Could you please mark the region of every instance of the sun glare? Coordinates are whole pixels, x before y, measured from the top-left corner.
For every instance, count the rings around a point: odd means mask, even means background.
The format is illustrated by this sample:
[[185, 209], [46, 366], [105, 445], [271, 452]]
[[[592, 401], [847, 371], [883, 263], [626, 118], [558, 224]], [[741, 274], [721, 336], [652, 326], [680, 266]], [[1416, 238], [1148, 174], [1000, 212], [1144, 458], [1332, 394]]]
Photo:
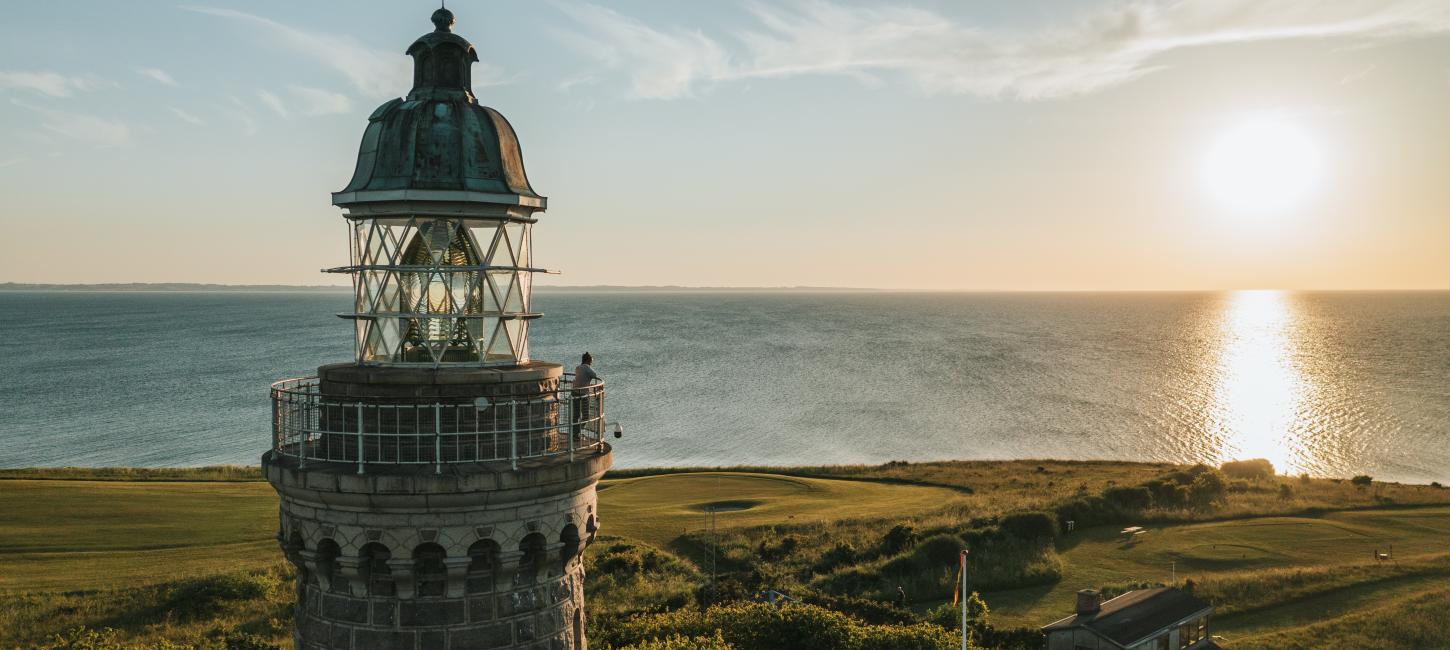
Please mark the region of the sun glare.
[[1238, 213], [1257, 214], [1281, 213], [1301, 206], [1315, 191], [1322, 172], [1321, 152], [1317, 142], [1306, 128], [1283, 115], [1264, 114], [1247, 118], [1225, 129], [1216, 136], [1205, 155], [1200, 172], [1200, 181], [1206, 193], [1221, 205]]

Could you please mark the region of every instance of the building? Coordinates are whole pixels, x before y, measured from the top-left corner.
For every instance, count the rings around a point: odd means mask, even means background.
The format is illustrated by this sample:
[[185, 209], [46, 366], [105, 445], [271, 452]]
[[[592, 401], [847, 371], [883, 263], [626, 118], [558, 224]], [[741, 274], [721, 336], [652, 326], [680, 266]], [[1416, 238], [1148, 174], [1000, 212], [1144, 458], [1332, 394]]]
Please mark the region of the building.
[[1173, 588], [1154, 588], [1131, 591], [1104, 602], [1099, 591], [1091, 589], [1079, 591], [1076, 614], [1040, 628], [1046, 634], [1048, 650], [1195, 650], [1218, 648], [1212, 639], [1209, 623], [1213, 608], [1203, 601], [1183, 591]]
[[352, 180], [332, 201], [345, 211], [351, 263], [330, 271], [350, 274], [356, 298], [346, 318], [355, 340], [353, 361], [321, 366], [315, 376], [273, 384], [273, 441], [261, 464], [280, 497], [278, 540], [297, 572], [295, 648], [304, 649], [585, 648], [582, 552], [599, 530], [595, 484], [611, 463], [611, 448], [603, 439], [603, 383], [576, 385], [561, 365], [529, 358], [528, 329], [541, 315], [531, 308], [532, 228], [547, 205], [525, 176], [518, 138], [503, 115], [478, 103], [471, 90], [470, 67], [478, 58], [470, 42], [452, 33], [453, 14], [442, 8], [431, 16], [436, 29], [411, 44], [415, 82], [407, 97], [382, 104], [368, 119]]

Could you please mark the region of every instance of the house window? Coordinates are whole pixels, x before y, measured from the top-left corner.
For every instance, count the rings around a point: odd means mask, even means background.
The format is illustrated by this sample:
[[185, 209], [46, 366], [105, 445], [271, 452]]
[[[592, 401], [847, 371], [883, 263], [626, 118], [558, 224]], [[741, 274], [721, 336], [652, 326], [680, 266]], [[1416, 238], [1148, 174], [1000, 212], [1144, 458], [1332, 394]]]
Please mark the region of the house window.
[[1172, 650], [1170, 647], [1170, 634], [1166, 634], [1156, 639], [1155, 650]]
[[1179, 634], [1179, 644], [1178, 646], [1180, 650], [1185, 650], [1191, 646], [1196, 640], [1194, 633], [1194, 628], [1191, 621], [1180, 626], [1178, 630]]
[[1197, 640], [1204, 640], [1207, 636], [1207, 625], [1208, 617], [1202, 617], [1197, 620], [1197, 632], [1196, 636]]

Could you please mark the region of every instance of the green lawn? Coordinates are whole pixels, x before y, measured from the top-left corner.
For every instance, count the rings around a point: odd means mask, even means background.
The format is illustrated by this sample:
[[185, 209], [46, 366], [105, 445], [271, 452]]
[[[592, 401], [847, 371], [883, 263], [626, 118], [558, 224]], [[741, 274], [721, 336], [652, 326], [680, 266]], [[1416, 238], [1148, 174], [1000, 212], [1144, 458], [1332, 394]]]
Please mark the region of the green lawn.
[[0, 591], [58, 591], [163, 582], [174, 578], [269, 564], [278, 557], [275, 535], [277, 502], [275, 493], [265, 482], [157, 482], [0, 480], [0, 578]]
[[600, 486], [601, 520], [607, 533], [665, 547], [689, 530], [706, 528], [708, 509], [716, 508], [716, 527], [723, 529], [782, 523], [805, 523], [853, 518], [902, 517], [942, 508], [964, 500], [960, 492], [945, 488], [735, 472], [704, 472], [684, 474], [671, 474], [605, 481]]

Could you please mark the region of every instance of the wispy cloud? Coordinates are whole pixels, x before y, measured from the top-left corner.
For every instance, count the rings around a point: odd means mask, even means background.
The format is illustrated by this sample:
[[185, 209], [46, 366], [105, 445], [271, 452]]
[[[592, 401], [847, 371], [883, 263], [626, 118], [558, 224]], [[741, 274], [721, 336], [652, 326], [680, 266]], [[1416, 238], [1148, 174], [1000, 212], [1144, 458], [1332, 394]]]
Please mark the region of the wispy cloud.
[[747, 5], [751, 26], [729, 34], [709, 34], [697, 29], [658, 27], [594, 5], [559, 5], [579, 26], [564, 39], [627, 77], [633, 96], [666, 99], [688, 96], [704, 87], [733, 80], [811, 75], [843, 75], [870, 82], [900, 77], [927, 94], [962, 94], [996, 98], [1045, 99], [1092, 92], [1115, 86], [1163, 68], [1162, 55], [1187, 48], [1286, 39], [1338, 38], [1372, 42], [1450, 32], [1450, 4], [1440, 0], [1342, 0], [1332, 3], [1309, 0], [1219, 0], [1212, 2], [1121, 0], [1059, 22], [1024, 31], [987, 30], [929, 10], [908, 7], [844, 5], [826, 0], [800, 0], [778, 3], [753, 2]]
[[[187, 10], [229, 19], [251, 26], [272, 43], [307, 57], [343, 75], [356, 90], [367, 96], [375, 98], [395, 97], [407, 92], [412, 82], [412, 60], [393, 49], [380, 49], [367, 46], [350, 36], [302, 29], [264, 17], [232, 9], [198, 6], [182, 6]], [[497, 66], [483, 62], [474, 64], [472, 78], [475, 86], [497, 85], [508, 81]]]
[[259, 130], [257, 123], [250, 106], [235, 96], [228, 96], [229, 107], [219, 107], [219, 110], [239, 123], [242, 128], [242, 134], [249, 137], [255, 135]]
[[663, 30], [652, 27], [639, 20], [606, 8], [585, 4], [560, 6], [586, 29], [565, 36], [563, 41], [610, 67], [627, 70], [632, 94], [640, 98], [671, 99], [690, 95], [697, 84], [733, 76], [738, 68], [732, 66], [725, 48], [719, 42], [700, 31], [681, 28]]
[[180, 84], [166, 71], [158, 68], [152, 68], [142, 67], [134, 69], [137, 73], [164, 85], [176, 87]]
[[62, 75], [58, 73], [45, 71], [40, 72], [26, 71], [0, 71], [0, 90], [21, 89], [32, 91], [53, 97], [68, 97], [79, 91], [93, 90], [103, 84], [92, 78]]
[[273, 93], [266, 90], [258, 90], [258, 96], [262, 104], [284, 119], [289, 117], [289, 112], [281, 98]]
[[12, 158], [0, 159], [0, 168], [5, 168], [15, 166], [27, 162], [28, 159], [23, 157], [14, 157]]
[[84, 113], [56, 110], [12, 99], [12, 103], [35, 112], [41, 117], [41, 128], [47, 131], [82, 143], [99, 147], [111, 147], [123, 145], [130, 141], [131, 132], [128, 126], [120, 121]]
[[352, 110], [352, 102], [347, 96], [321, 89], [303, 86], [293, 85], [288, 87], [291, 95], [295, 100], [301, 114], [308, 116], [316, 116], [346, 113]]
[[185, 122], [198, 126], [203, 126], [207, 123], [200, 118], [180, 108], [167, 106], [168, 110]]
[[183, 6], [188, 10], [229, 19], [254, 27], [266, 38], [276, 44], [308, 57], [341, 74], [359, 91], [374, 97], [394, 96], [408, 89], [411, 79], [411, 67], [407, 58], [396, 53], [367, 47], [350, 36], [305, 30], [264, 17], [232, 9], [198, 6]]

